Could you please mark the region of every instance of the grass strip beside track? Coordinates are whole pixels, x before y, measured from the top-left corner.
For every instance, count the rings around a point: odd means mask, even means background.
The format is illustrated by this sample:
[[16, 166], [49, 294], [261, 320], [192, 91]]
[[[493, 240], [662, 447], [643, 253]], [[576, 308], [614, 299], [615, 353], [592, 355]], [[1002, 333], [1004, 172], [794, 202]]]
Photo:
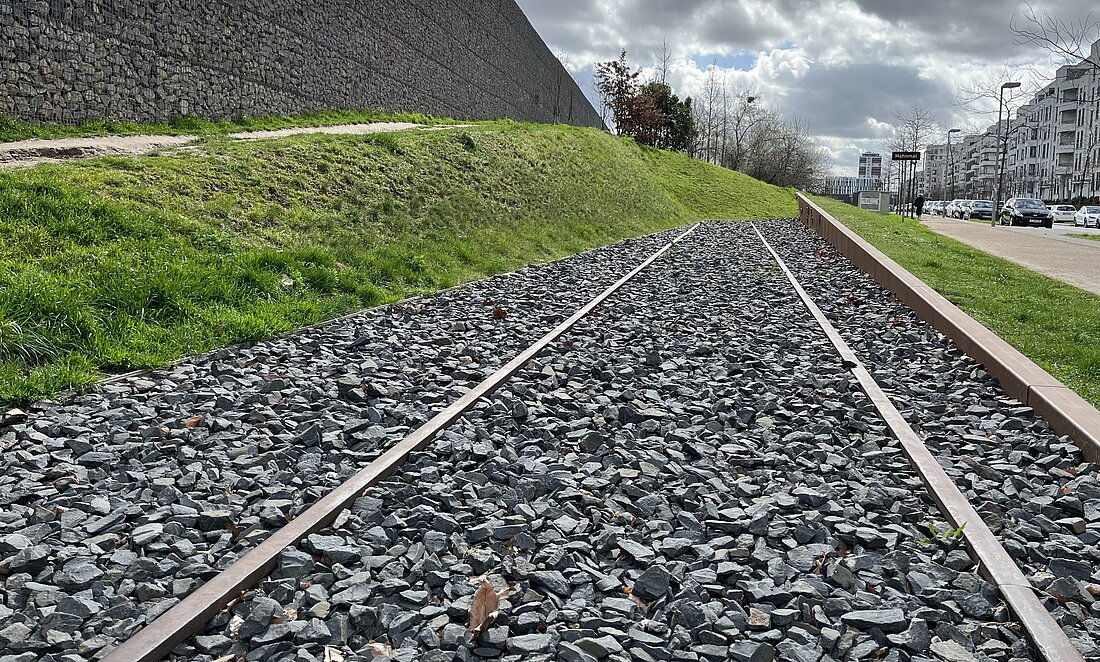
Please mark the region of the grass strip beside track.
[[213, 135], [188, 148], [145, 157], [88, 159], [0, 174], [0, 402], [16, 403], [56, 394], [60, 389], [88, 384], [103, 374], [164, 365], [185, 356], [244, 341], [257, 340], [358, 310], [707, 218], [764, 218], [796, 215], [793, 193], [681, 155], [649, 149], [595, 130], [498, 122], [439, 132], [412, 131], [364, 136], [301, 135], [285, 139], [241, 142]]
[[837, 219], [1005, 340], [1094, 405], [1100, 406], [1100, 297], [938, 234], [918, 223], [895, 215], [882, 215], [827, 198], [813, 197], [816, 202]]
[[1083, 239], [1095, 241], [1100, 241], [1100, 235], [1094, 234], [1072, 233], [1074, 234], [1067, 234], [1066, 236], [1073, 238]]

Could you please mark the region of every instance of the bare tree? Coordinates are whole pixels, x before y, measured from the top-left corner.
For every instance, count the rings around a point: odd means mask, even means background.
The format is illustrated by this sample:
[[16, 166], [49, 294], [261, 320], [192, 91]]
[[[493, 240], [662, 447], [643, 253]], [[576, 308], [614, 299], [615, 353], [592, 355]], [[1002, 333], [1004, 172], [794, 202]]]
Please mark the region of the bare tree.
[[[889, 151], [911, 151], [918, 152], [924, 149], [930, 142], [931, 137], [940, 133], [934, 113], [926, 107], [916, 103], [908, 111], [894, 111], [893, 115], [895, 119], [893, 137], [888, 143]], [[910, 171], [907, 177], [899, 177], [899, 199], [903, 202], [907, 202], [916, 197]]]
[[997, 105], [1002, 98], [1001, 87], [1005, 82], [1013, 81], [1020, 82], [1025, 94], [1009, 94], [1003, 97], [1007, 109], [1015, 108], [1014, 104], [1030, 98], [1031, 94], [1043, 85], [1042, 74], [1032, 66], [1015, 66], [1005, 65], [976, 80], [959, 84], [955, 96], [955, 104], [966, 111], [970, 115], [980, 115], [991, 119], [997, 115]]
[[667, 84], [667, 80], [673, 58], [672, 48], [667, 39], [663, 39], [656, 58], [656, 72], [658, 82]]
[[1064, 19], [1048, 12], [1037, 13], [1031, 3], [1025, 3], [1025, 11], [1013, 16], [1010, 26], [1016, 42], [1022, 45], [1030, 44], [1047, 51], [1056, 65], [1077, 65], [1081, 63], [1095, 69], [1100, 69], [1100, 59], [1093, 54], [1090, 47], [1100, 36], [1100, 23], [1092, 12], [1079, 19]]
[[716, 64], [712, 64], [708, 69], [701, 97], [697, 99], [695, 108], [698, 131], [697, 145], [692, 154], [712, 163], [719, 163], [720, 155], [719, 151], [720, 141], [719, 135], [721, 124], [723, 93], [725, 82]]

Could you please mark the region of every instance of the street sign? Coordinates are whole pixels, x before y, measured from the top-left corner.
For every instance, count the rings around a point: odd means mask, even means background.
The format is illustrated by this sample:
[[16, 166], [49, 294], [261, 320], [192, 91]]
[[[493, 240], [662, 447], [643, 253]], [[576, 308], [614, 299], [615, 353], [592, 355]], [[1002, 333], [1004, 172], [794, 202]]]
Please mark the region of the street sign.
[[899, 151], [892, 153], [892, 160], [897, 161], [921, 161], [921, 153], [916, 151]]

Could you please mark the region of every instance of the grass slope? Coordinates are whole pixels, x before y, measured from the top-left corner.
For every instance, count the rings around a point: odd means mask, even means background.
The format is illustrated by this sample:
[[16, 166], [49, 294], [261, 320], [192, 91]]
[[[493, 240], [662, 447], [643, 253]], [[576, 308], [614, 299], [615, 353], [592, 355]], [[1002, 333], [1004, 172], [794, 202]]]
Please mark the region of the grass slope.
[[884, 216], [826, 198], [814, 198], [824, 209], [1008, 342], [1094, 405], [1100, 406], [1100, 297], [940, 235], [911, 220], [907, 221], [895, 215]]
[[0, 173], [0, 375], [0, 401], [21, 402], [94, 381], [101, 373], [168, 364], [179, 357], [238, 342], [259, 339], [360, 309], [705, 218], [756, 218], [795, 215], [794, 194], [680, 155], [644, 148], [594, 130], [499, 122], [468, 129], [361, 136], [298, 136], [283, 140], [240, 142], [209, 136], [195, 149], [135, 158], [102, 158]]
[[192, 117], [180, 117], [169, 123], [145, 124], [108, 119], [91, 121], [78, 125], [51, 124], [47, 125], [31, 124], [0, 113], [0, 143], [30, 139], [48, 139], [95, 136], [150, 135], [218, 135], [236, 132], [304, 127], [328, 126], [342, 124], [384, 122], [407, 122], [423, 124], [437, 124], [454, 123], [454, 120], [438, 118], [417, 114], [393, 114], [374, 110], [310, 112], [295, 116], [281, 116], [259, 117], [241, 116], [231, 120], [210, 121]]

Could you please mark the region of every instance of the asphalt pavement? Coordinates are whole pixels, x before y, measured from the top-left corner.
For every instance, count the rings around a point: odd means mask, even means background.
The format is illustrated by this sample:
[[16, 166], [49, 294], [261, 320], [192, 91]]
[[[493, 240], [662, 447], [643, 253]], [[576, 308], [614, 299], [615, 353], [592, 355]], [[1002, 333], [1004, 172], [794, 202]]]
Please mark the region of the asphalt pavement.
[[1067, 235], [1076, 234], [1100, 236], [1100, 229], [1076, 227], [1068, 223], [1056, 224], [1052, 229], [999, 226], [992, 228], [988, 222], [981, 223], [938, 216], [925, 215], [922, 222], [925, 226], [942, 235], [950, 237], [970, 246], [1013, 262], [1037, 272], [1100, 295], [1100, 240], [1074, 238]]

